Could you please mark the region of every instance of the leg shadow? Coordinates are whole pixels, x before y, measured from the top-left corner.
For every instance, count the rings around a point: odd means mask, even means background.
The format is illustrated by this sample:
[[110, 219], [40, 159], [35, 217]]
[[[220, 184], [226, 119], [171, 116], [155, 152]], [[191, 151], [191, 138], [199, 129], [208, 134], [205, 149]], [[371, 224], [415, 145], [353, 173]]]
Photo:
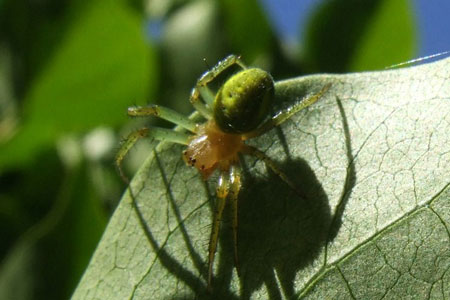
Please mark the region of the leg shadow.
[[[294, 283], [297, 272], [315, 260], [325, 243], [331, 219], [327, 196], [312, 170], [303, 159], [288, 160], [280, 166], [303, 193], [305, 198], [300, 197], [284, 182], [274, 174], [265, 179], [253, 179], [247, 174], [245, 185], [241, 194], [239, 212], [239, 254], [241, 262], [241, 279], [243, 299], [249, 299], [254, 291], [265, 285], [271, 299], [281, 299], [283, 294], [290, 298], [295, 296]], [[280, 287], [284, 290], [281, 294]]]
[[346, 154], [348, 163], [347, 172], [342, 193], [331, 222], [327, 239], [327, 245], [336, 238], [337, 235], [342, 224], [342, 219], [343, 213], [353, 190], [356, 180], [356, 172], [354, 162], [355, 158], [352, 153], [352, 148], [350, 136], [350, 131], [347, 118], [345, 112], [344, 108], [340, 99], [336, 98], [337, 105], [341, 114], [344, 137], [345, 138]]
[[[153, 251], [157, 254], [157, 258], [162, 265], [175, 277], [191, 289], [192, 294], [184, 295], [174, 295], [169, 298], [171, 299], [238, 299], [238, 297], [227, 289], [222, 291], [215, 290], [211, 293], [207, 292], [206, 278], [207, 270], [206, 265], [202, 259], [205, 253], [198, 253], [195, 248], [184, 226], [178, 207], [176, 206], [174, 196], [170, 189], [170, 183], [159, 158], [159, 154], [155, 153], [155, 157], [154, 162], [160, 170], [163, 182], [166, 188], [168, 200], [179, 224], [179, 229], [182, 235], [187, 251], [195, 267], [205, 277], [204, 281], [190, 270], [183, 266], [182, 262], [175, 258], [156, 240], [148, 223], [145, 217], [141, 211], [138, 204], [139, 200], [139, 194], [143, 191], [134, 191], [129, 188], [129, 192], [131, 199], [131, 205], [137, 217], [141, 227], [149, 244]], [[233, 266], [233, 265], [229, 266], [230, 274]]]

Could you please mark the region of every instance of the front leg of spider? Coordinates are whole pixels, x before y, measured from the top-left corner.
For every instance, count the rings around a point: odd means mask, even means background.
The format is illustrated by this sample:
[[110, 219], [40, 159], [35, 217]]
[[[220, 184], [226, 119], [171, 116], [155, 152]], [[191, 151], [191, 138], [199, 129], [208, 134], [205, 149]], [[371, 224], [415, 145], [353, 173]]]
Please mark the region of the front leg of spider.
[[[218, 243], [221, 220], [227, 199], [232, 203], [232, 223], [234, 246], [234, 260], [239, 275], [238, 253], [237, 249], [238, 215], [238, 197], [241, 186], [241, 168], [239, 160], [239, 154], [251, 155], [261, 160], [295, 191], [295, 185], [270, 158], [256, 148], [246, 145], [244, 141], [263, 134], [287, 120], [295, 113], [317, 101], [328, 89], [329, 85], [325, 86], [320, 92], [271, 117], [270, 113], [274, 98], [274, 82], [269, 73], [257, 68], [247, 68], [242, 62], [238, 56], [230, 55], [204, 74], [198, 81], [191, 94], [190, 101], [196, 110], [207, 120], [203, 123], [195, 123], [188, 118], [169, 109], [153, 105], [146, 107], [135, 107], [129, 108], [128, 114], [133, 117], [155, 116], [171, 122], [191, 133], [151, 127], [141, 129], [130, 134], [120, 149], [115, 160], [122, 178], [128, 182], [121, 168], [122, 161], [129, 151], [140, 138], [149, 137], [154, 139], [188, 145], [183, 154], [183, 158], [187, 164], [196, 168], [206, 181], [217, 168], [219, 172], [219, 180], [216, 191], [217, 199], [214, 212], [208, 254], [208, 289], [212, 290], [213, 268], [215, 255]], [[243, 69], [230, 77], [215, 94], [207, 86], [226, 70], [235, 65]]]
[[[214, 94], [208, 86], [208, 84], [218, 77], [221, 73], [236, 65], [243, 69], [247, 68], [241, 60], [239, 56], [233, 55], [229, 55], [210, 70], [204, 73], [198, 80], [195, 87], [193, 89], [190, 97], [190, 101], [194, 108], [208, 120], [210, 120], [213, 118], [211, 108], [214, 106], [215, 96]], [[201, 102], [202, 98], [206, 103]]]

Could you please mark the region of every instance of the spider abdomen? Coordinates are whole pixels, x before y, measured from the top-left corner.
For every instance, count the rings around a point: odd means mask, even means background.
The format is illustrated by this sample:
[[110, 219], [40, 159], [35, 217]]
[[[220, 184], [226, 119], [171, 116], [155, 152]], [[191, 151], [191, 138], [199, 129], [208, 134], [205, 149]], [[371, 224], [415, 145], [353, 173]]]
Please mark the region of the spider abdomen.
[[216, 96], [214, 103], [214, 119], [222, 131], [235, 134], [240, 134], [249, 132], [257, 128], [266, 118], [270, 112], [274, 96], [274, 83], [270, 74], [263, 70], [256, 68], [252, 68], [241, 71], [234, 75], [221, 87]]
[[241, 135], [228, 134], [218, 128], [214, 121], [211, 121], [198, 127], [198, 132], [190, 141], [186, 149], [183, 153], [183, 158], [187, 164], [197, 168], [202, 175], [204, 179], [207, 179], [216, 168], [219, 168], [225, 170], [229, 169], [230, 165], [238, 162], [238, 153], [242, 150], [243, 142]]

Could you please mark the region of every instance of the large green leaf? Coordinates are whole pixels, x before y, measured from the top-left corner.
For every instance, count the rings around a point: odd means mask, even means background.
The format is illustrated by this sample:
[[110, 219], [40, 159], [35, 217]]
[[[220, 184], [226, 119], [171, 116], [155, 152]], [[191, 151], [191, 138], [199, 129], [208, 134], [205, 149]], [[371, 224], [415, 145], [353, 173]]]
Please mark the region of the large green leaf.
[[24, 165], [37, 157], [39, 153], [53, 146], [56, 140], [65, 134], [83, 132], [99, 126], [115, 126], [121, 124], [126, 119], [123, 112], [131, 101], [142, 103], [147, 96], [154, 91], [156, 78], [154, 73], [155, 65], [155, 56], [148, 43], [142, 37], [142, 18], [124, 4], [116, 1], [91, 1], [80, 10], [78, 17], [71, 20], [64, 38], [58, 46], [55, 55], [51, 56], [33, 83], [24, 100], [23, 111], [23, 122], [19, 131], [9, 142], [1, 144], [0, 159], [0, 167]]
[[[276, 84], [276, 98], [285, 105], [298, 101], [307, 93], [317, 91], [327, 83], [332, 83], [332, 87], [322, 99], [310, 108], [296, 115], [277, 129], [251, 142], [277, 161], [306, 197], [301, 199], [279, 178], [266, 170], [263, 163], [252, 158], [245, 159], [245, 181], [240, 196], [239, 251], [242, 275], [237, 277], [232, 258], [232, 242], [229, 224], [225, 220], [215, 266], [214, 299], [277, 299], [281, 298], [336, 299], [424, 299], [428, 297], [446, 299], [450, 298], [450, 205], [449, 201], [450, 165], [450, 58], [435, 63], [404, 69], [344, 75], [319, 75], [283, 81]], [[126, 193], [112, 218], [91, 262], [74, 294], [72, 299], [184, 299], [209, 298], [206, 289], [206, 261], [213, 202], [214, 182], [206, 186], [195, 170], [186, 166], [181, 159], [181, 146], [161, 145], [148, 159], [132, 181], [133, 199]]]
[[[69, 170], [62, 180], [60, 193], [46, 216], [29, 228], [26, 232], [16, 239], [14, 244], [3, 258], [0, 265], [0, 299], [67, 299], [71, 294], [89, 259], [106, 224], [105, 214], [97, 193], [93, 188], [92, 181], [86, 174], [86, 162], [83, 162], [78, 166]], [[44, 181], [40, 178], [41, 184], [45, 184], [49, 181]], [[49, 189], [53, 188], [51, 184], [47, 184]]]
[[262, 9], [260, 2], [255, 0], [240, 1], [226, 0], [221, 0], [220, 3], [223, 14], [224, 30], [226, 33], [226, 37], [233, 51], [246, 58], [247, 61], [254, 61], [257, 59], [265, 58], [274, 47], [275, 37], [267, 19]]
[[312, 17], [307, 27], [304, 46], [305, 64], [312, 70], [324, 72], [339, 72], [369, 70], [376, 70], [410, 59], [416, 50], [416, 29], [412, 2], [407, 0], [368, 0], [364, 1], [354, 0], [341, 1], [337, 0], [324, 1]]

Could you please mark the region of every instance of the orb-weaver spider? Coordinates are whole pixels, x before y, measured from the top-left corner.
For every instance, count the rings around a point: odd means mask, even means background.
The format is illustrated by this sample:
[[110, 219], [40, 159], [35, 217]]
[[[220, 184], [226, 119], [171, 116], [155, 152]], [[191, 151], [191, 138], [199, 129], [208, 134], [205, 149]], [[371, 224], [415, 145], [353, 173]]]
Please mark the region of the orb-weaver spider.
[[[206, 121], [201, 124], [196, 123], [187, 117], [167, 108], [156, 105], [152, 105], [145, 107], [128, 107], [128, 115], [135, 117], [155, 116], [171, 122], [183, 128], [192, 134], [166, 129], [153, 127], [140, 129], [132, 133], [127, 137], [116, 156], [115, 161], [120, 174], [124, 181], [128, 183], [128, 179], [124, 174], [120, 164], [128, 152], [140, 138], [149, 137], [157, 140], [171, 142], [186, 145], [187, 149], [183, 153], [183, 158], [187, 164], [198, 169], [204, 180], [207, 180], [215, 169], [220, 171], [216, 193], [218, 200], [214, 214], [208, 254], [208, 289], [212, 288], [213, 264], [218, 241], [219, 230], [226, 199], [230, 199], [232, 206], [232, 227], [234, 243], [234, 256], [236, 268], [239, 273], [237, 250], [238, 204], [238, 196], [241, 186], [241, 168], [238, 154], [252, 155], [260, 159], [276, 174], [293, 189], [296, 190], [295, 186], [276, 164], [261, 151], [245, 143], [246, 140], [259, 136], [284, 122], [300, 110], [316, 102], [329, 88], [330, 84], [324, 86], [320, 91], [284, 110], [270, 116], [274, 97], [274, 82], [270, 74], [263, 70], [256, 68], [247, 68], [238, 56], [230, 55], [202, 75], [193, 89], [190, 98], [190, 102]], [[226, 70], [236, 65], [242, 69], [227, 80], [214, 95], [208, 85]]]

